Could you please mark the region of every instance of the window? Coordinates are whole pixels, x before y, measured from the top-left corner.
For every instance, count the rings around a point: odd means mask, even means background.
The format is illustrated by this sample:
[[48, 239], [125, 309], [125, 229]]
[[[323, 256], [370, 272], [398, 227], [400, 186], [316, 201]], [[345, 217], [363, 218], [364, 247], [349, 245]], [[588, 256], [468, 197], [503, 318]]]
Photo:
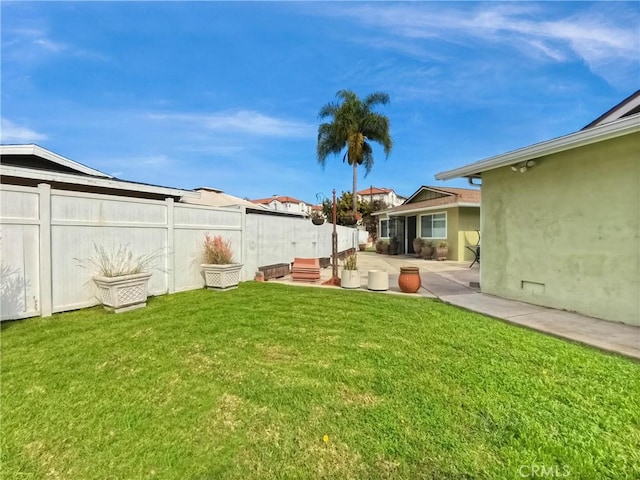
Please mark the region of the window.
[[421, 216], [421, 238], [447, 238], [446, 213], [439, 213], [437, 214]]
[[389, 223], [389, 219], [385, 219], [380, 221], [380, 233], [379, 237], [388, 237], [389, 235], [388, 227]]

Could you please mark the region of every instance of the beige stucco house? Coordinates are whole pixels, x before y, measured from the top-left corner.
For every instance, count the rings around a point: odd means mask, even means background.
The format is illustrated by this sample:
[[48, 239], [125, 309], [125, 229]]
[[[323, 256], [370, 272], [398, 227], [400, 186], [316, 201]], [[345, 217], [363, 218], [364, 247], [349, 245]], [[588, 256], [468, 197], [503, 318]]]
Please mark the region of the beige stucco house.
[[413, 239], [418, 238], [435, 243], [446, 241], [449, 247], [448, 259], [458, 261], [474, 261], [474, 252], [469, 247], [473, 247], [479, 242], [480, 220], [480, 190], [473, 189], [422, 186], [401, 205], [375, 213], [378, 217], [378, 239], [390, 241], [394, 237], [398, 239], [399, 254], [413, 253]]
[[640, 325], [640, 90], [632, 95], [581, 130], [571, 134], [437, 174], [436, 178], [443, 181], [463, 176], [482, 185], [481, 233], [482, 239], [481, 289], [485, 293], [583, 314], [612, 321]]
[[306, 216], [311, 215], [311, 205], [301, 200], [288, 196], [279, 196], [275, 195], [268, 198], [250, 200], [253, 204], [260, 205], [272, 210]]
[[368, 202], [380, 201], [385, 203], [388, 207], [394, 207], [402, 204], [407, 199], [397, 194], [393, 189], [382, 187], [375, 187], [371, 186], [357, 192], [358, 199]]

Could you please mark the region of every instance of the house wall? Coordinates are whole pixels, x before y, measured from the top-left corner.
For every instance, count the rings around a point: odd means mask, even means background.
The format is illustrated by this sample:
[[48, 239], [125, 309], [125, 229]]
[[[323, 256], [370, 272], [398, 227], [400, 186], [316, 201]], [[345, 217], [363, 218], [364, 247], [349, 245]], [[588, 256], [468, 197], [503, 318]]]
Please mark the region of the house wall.
[[[95, 245], [101, 245], [109, 251], [128, 244], [136, 255], [154, 253], [157, 257], [148, 292], [155, 295], [204, 287], [200, 266], [201, 247], [205, 233], [219, 234], [230, 240], [235, 254], [234, 260], [244, 264], [241, 276], [242, 281], [252, 279], [258, 266], [292, 261], [295, 256], [310, 257], [331, 256], [331, 225], [315, 226], [308, 220], [266, 215], [246, 214], [244, 208], [222, 208], [176, 203], [171, 199], [163, 201], [51, 189], [46, 183], [35, 187], [3, 185], [0, 194], [0, 311], [2, 319], [22, 318], [81, 308], [97, 304], [97, 291], [91, 278], [95, 272], [80, 266], [81, 260], [91, 257]], [[351, 228], [338, 227], [339, 249], [357, 248], [357, 241]]]
[[[450, 260], [459, 261], [458, 252], [459, 211], [459, 208], [450, 208], [445, 210], [447, 213], [447, 231], [448, 255], [448, 259]], [[434, 245], [437, 247], [437, 240]]]
[[480, 209], [472, 207], [459, 207], [458, 212], [457, 238], [456, 247], [457, 251], [456, 254], [458, 261], [472, 261], [475, 257], [473, 252], [465, 247], [469, 246], [472, 247], [476, 245], [478, 241], [478, 232], [480, 229]]
[[535, 166], [524, 173], [512, 172], [509, 167], [484, 172], [482, 178], [482, 252], [481, 283], [483, 292], [521, 301], [572, 311], [607, 320], [640, 325], [640, 135], [638, 133], [538, 159]]

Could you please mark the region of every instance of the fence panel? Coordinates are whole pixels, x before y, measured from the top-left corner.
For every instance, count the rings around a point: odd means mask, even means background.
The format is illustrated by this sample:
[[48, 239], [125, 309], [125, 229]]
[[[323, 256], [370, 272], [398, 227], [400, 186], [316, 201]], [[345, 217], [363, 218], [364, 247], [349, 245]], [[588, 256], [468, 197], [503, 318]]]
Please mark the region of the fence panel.
[[[180, 204], [176, 204], [174, 210], [174, 244], [173, 248], [174, 256], [173, 264], [175, 287], [175, 291], [182, 291], [204, 287], [204, 279], [200, 267], [202, 260], [202, 247], [206, 232], [215, 235], [220, 235], [229, 240], [234, 251], [234, 261], [243, 262], [242, 237], [243, 209], [227, 209]], [[241, 280], [247, 279], [243, 272]]]
[[40, 227], [39, 200], [37, 189], [33, 188], [3, 186], [0, 197], [0, 319], [15, 318], [22, 318], [39, 315], [41, 311], [39, 273], [39, 231]]
[[[295, 257], [330, 257], [332, 252], [332, 224], [325, 223], [319, 226], [313, 225], [310, 220], [296, 217], [273, 216], [261, 214], [249, 214], [246, 217], [245, 242], [246, 258], [244, 270], [248, 278], [256, 272], [259, 266], [281, 263], [291, 263]], [[338, 251], [350, 248], [358, 248], [357, 229], [339, 226], [337, 230], [338, 236]]]

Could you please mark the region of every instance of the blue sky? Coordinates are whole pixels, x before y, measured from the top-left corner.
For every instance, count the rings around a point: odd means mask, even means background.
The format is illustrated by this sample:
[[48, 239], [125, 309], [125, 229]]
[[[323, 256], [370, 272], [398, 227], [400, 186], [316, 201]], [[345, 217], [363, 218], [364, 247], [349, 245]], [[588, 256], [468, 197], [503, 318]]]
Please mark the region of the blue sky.
[[351, 169], [337, 157], [329, 158], [324, 169], [318, 164], [315, 152], [319, 109], [341, 89], [352, 89], [362, 97], [377, 90], [389, 93], [392, 103], [379, 109], [390, 117], [394, 148], [387, 161], [378, 147], [372, 172], [365, 178], [362, 170], [358, 187], [390, 187], [406, 197], [421, 185], [466, 186], [465, 180], [442, 183], [433, 178], [438, 172], [576, 131], [640, 88], [640, 2], [523, 2], [519, 3], [387, 2], [366, 3], [316, 2], [1, 2], [2, 51], [1, 88], [2, 143], [36, 143], [63, 156], [124, 179], [180, 188], [215, 187], [248, 199], [287, 194], [315, 204], [317, 191], [326, 194], [351, 190]]

